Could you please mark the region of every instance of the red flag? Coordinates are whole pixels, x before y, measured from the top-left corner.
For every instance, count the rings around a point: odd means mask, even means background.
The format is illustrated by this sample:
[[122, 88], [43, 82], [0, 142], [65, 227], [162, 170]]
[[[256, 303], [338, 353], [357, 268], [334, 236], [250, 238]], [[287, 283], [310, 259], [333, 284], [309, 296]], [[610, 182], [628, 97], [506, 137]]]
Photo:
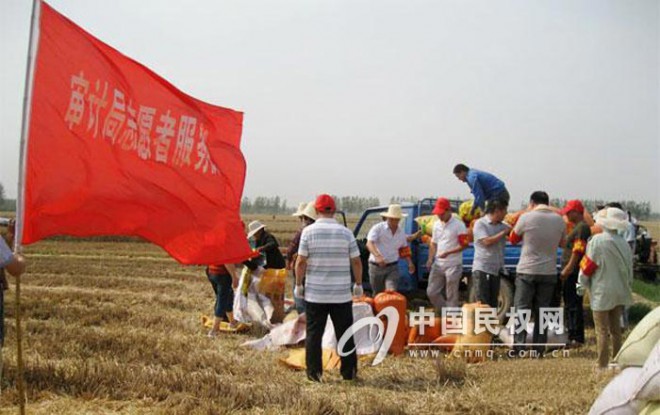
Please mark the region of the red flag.
[[24, 229], [22, 243], [29, 244], [52, 235], [63, 234], [78, 236], [107, 235], [131, 235], [140, 236], [159, 245], [180, 262], [188, 264], [208, 264], [237, 262], [251, 255], [239, 213], [246, 170], [246, 164], [240, 149], [242, 113], [206, 103], [186, 95], [149, 69], [93, 37], [45, 3], [41, 1], [38, 39], [35, 62], [26, 153]]

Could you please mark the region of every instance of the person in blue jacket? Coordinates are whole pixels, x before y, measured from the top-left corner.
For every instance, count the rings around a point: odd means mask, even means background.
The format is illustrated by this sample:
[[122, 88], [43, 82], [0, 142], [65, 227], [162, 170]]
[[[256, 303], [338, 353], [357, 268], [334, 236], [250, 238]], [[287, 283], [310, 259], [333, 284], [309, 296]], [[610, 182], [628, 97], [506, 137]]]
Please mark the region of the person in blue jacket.
[[460, 180], [467, 183], [474, 197], [474, 202], [472, 208], [471, 215], [478, 208], [485, 212], [486, 202], [494, 200], [499, 200], [508, 206], [510, 200], [510, 196], [503, 181], [490, 173], [471, 168], [463, 164], [457, 164], [453, 170], [454, 175]]

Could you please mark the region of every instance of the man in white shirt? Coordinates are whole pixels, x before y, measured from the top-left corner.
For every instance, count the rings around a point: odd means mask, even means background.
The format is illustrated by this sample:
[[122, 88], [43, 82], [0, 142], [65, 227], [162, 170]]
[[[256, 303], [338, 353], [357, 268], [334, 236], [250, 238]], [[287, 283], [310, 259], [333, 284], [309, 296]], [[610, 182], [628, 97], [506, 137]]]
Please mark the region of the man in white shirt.
[[[356, 241], [351, 231], [338, 223], [333, 217], [336, 210], [334, 199], [328, 195], [321, 195], [316, 199], [315, 206], [318, 217], [315, 223], [308, 226], [302, 231], [295, 268], [296, 284], [293, 295], [298, 298], [304, 297], [306, 314], [306, 363], [308, 380], [320, 383], [323, 371], [322, 362], [322, 340], [328, 317], [332, 320], [337, 340], [341, 338], [353, 323], [351, 287], [351, 268], [355, 278], [352, 295], [358, 297], [363, 295], [362, 282], [362, 265]], [[357, 357], [352, 336], [345, 346], [345, 350], [353, 350], [351, 354], [341, 357], [340, 373], [345, 380], [354, 380], [357, 373]]]
[[473, 284], [476, 288], [477, 301], [488, 304], [493, 308], [497, 308], [500, 283], [500, 273], [504, 270], [505, 260], [505, 251], [506, 239], [511, 229], [503, 220], [507, 212], [507, 206], [503, 201], [493, 200], [486, 203], [486, 215], [475, 222], [473, 233], [474, 239], [474, 257], [472, 271]]
[[[464, 223], [453, 216], [449, 200], [442, 198], [438, 198], [432, 213], [440, 219], [435, 223], [426, 266], [431, 270], [426, 295], [439, 313], [442, 307], [459, 307], [459, 284], [462, 274], [462, 252], [468, 244], [468, 234]], [[446, 295], [442, 294], [444, 288]]]
[[367, 248], [370, 252], [369, 261], [369, 278], [374, 296], [386, 289], [396, 291], [398, 287], [399, 273], [399, 258], [405, 258], [408, 263], [408, 269], [411, 274], [416, 270], [411, 259], [411, 253], [405, 231], [399, 227], [400, 220], [408, 215], [402, 213], [401, 205], [394, 204], [389, 206], [388, 211], [380, 214], [386, 220], [375, 225], [370, 230], [367, 236]]

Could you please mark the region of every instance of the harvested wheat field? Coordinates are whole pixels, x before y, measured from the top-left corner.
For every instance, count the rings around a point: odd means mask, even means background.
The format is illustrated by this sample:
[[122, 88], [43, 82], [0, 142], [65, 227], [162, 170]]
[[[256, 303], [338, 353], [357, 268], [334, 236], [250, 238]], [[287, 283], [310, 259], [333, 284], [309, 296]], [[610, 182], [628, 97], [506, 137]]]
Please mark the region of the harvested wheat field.
[[[24, 341], [29, 413], [57, 414], [82, 413], [216, 413], [425, 414], [458, 413], [503, 414], [543, 413], [554, 414], [585, 413], [613, 373], [595, 373], [595, 352], [593, 330], [588, 333], [589, 346], [566, 357], [531, 360], [502, 360], [467, 366], [455, 360], [405, 357], [389, 357], [379, 366], [369, 367], [367, 362], [360, 363], [360, 382], [348, 384], [341, 381], [338, 373], [329, 373], [323, 385], [306, 383], [304, 374], [284, 368], [276, 359], [284, 354], [258, 352], [238, 347], [243, 341], [263, 335], [259, 332], [209, 339], [200, 321], [201, 314], [212, 314], [212, 290], [200, 267], [182, 267], [155, 246], [139, 242], [46, 241], [28, 248], [29, 271], [23, 279]], [[17, 404], [13, 286], [6, 296], [7, 338], [1, 401], [2, 413], [15, 413]]]

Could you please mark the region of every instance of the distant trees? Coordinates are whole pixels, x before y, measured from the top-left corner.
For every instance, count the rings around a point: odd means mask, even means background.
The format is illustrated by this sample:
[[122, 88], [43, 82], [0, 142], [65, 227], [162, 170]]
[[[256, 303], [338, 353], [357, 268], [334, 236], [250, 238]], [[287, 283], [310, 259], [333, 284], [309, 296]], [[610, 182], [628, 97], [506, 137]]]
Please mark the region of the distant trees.
[[389, 203], [391, 204], [395, 204], [412, 203], [417, 202], [422, 198], [415, 196], [403, 196], [405, 197], [399, 196], [392, 196]]
[[347, 213], [352, 214], [358, 214], [371, 207], [381, 206], [380, 200], [378, 197], [346, 196], [339, 197], [334, 195], [335, 200], [338, 205], [338, 209], [342, 210]]
[[249, 197], [243, 197], [241, 205], [241, 212], [248, 214], [282, 214], [291, 213], [293, 210], [288, 207], [286, 199], [282, 199], [278, 196], [272, 197], [267, 197], [259, 196], [252, 201]]
[[15, 211], [16, 209], [16, 200], [14, 199], [7, 199], [4, 187], [1, 182], [0, 185], [0, 212]]
[[[244, 196], [241, 205], [241, 213], [246, 214], [290, 214], [294, 212], [298, 204], [294, 206], [289, 206], [287, 200], [279, 196], [267, 197], [259, 196], [253, 199]], [[333, 195], [337, 204], [337, 208], [349, 214], [355, 215], [362, 213], [366, 209], [382, 205], [380, 198], [373, 196], [341, 196]], [[638, 219], [645, 220], [657, 218], [658, 214], [653, 212], [650, 201], [640, 202], [627, 200], [625, 201], [619, 201], [625, 209]], [[415, 203], [423, 198], [416, 196], [392, 196], [387, 203]], [[583, 200], [586, 209], [591, 212], [596, 211], [596, 206], [606, 204], [610, 201], [598, 200]], [[555, 198], [550, 201], [553, 206], [561, 207], [565, 205], [566, 199]]]
[[[241, 213], [246, 214], [289, 214], [294, 212], [297, 205], [289, 207], [287, 200], [278, 196], [268, 197], [259, 196], [251, 200], [249, 197], [244, 197], [241, 204]], [[381, 201], [376, 197], [348, 196], [339, 196], [333, 195], [337, 204], [338, 209], [350, 214], [358, 214], [370, 207], [379, 206]]]

